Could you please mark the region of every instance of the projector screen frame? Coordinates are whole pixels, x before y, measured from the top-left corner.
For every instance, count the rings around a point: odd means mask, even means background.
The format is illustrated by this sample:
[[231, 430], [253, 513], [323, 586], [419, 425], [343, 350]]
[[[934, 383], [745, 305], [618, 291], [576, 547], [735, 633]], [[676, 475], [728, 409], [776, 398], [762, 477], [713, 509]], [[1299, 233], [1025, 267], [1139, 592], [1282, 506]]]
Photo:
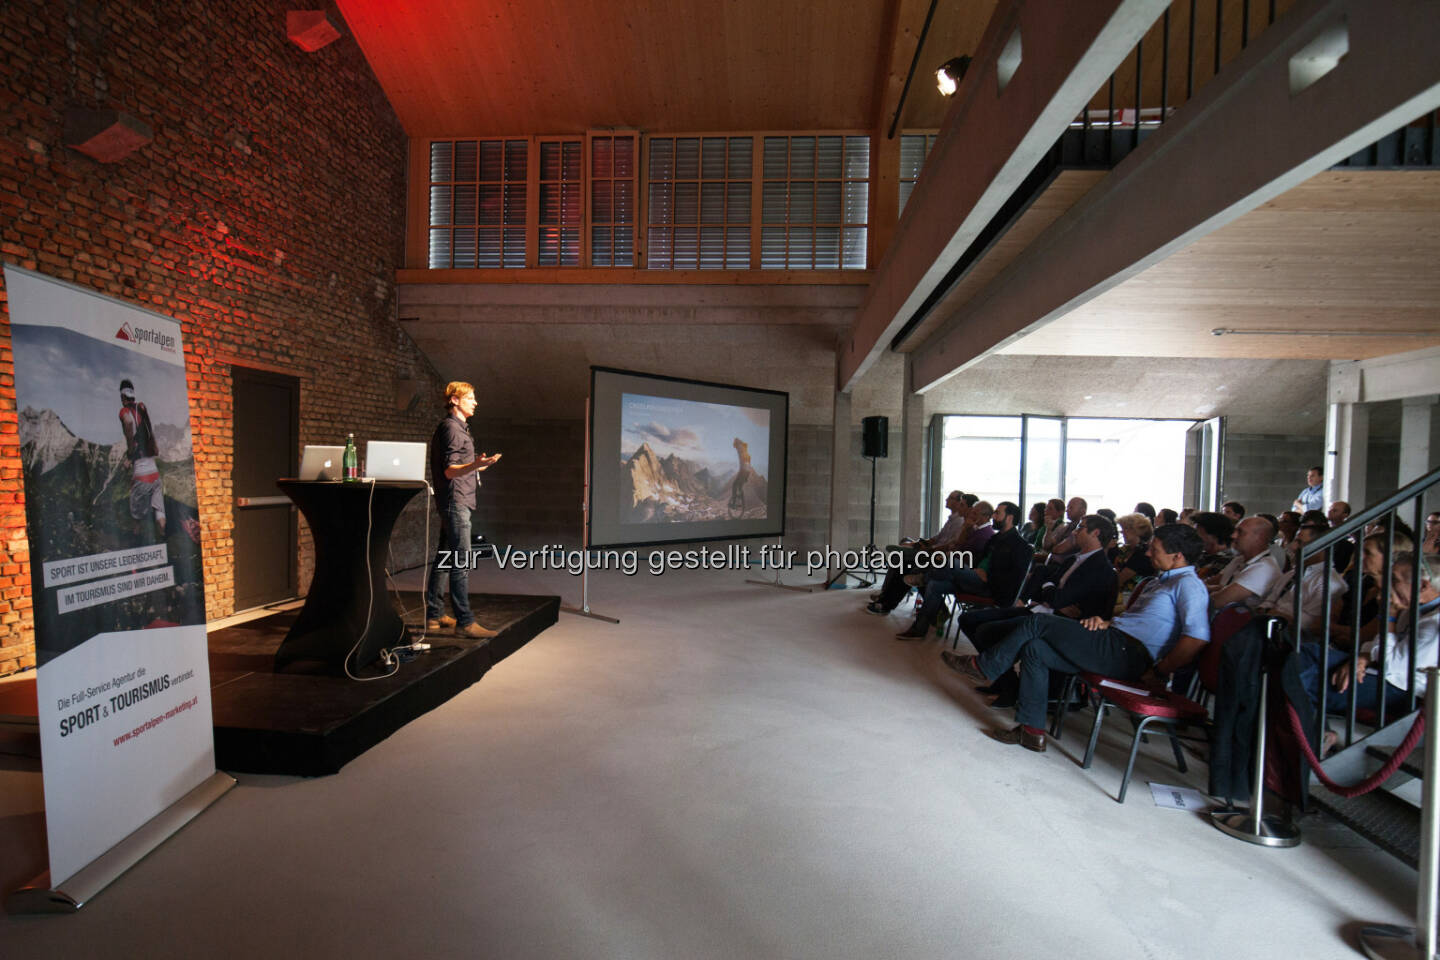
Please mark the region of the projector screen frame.
[[[650, 546], [783, 537], [786, 529], [785, 511], [788, 496], [789, 392], [652, 373], [644, 371], [592, 365], [587, 429], [588, 437], [588, 474], [585, 478], [587, 493], [585, 505], [585, 537], [587, 549]], [[779, 508], [777, 517], [765, 519], [766, 528], [752, 532], [725, 532], [683, 537], [595, 540], [595, 529], [597, 486], [595, 474], [600, 452], [596, 446], [599, 441], [596, 420], [600, 413], [596, 395], [597, 374], [608, 374], [700, 388], [763, 395], [775, 398], [779, 405], [770, 409], [784, 418], [778, 432], [772, 421], [769, 474], [774, 473], [778, 445], [778, 460], [783, 473], [779, 483]], [[738, 402], [716, 401], [693, 401], [725, 403], [734, 406], [745, 406]], [[599, 492], [611, 495], [615, 490], [602, 487]], [[645, 529], [656, 529], [659, 524], [644, 524]], [[622, 525], [616, 520], [612, 525], [617, 528]], [[691, 524], [674, 524], [682, 528]], [[767, 476], [767, 489], [771, 478]]]

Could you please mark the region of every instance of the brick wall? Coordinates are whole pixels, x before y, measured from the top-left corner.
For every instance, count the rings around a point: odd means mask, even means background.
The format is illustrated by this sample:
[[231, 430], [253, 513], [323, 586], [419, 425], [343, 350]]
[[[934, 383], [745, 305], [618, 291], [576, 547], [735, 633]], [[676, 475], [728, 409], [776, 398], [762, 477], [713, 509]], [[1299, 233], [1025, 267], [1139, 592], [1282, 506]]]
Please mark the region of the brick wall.
[[[301, 380], [300, 442], [334, 442], [352, 430], [361, 438], [428, 440], [438, 409], [428, 402], [407, 415], [396, 411], [396, 379], [414, 378], [438, 392], [435, 373], [395, 324], [394, 270], [401, 263], [406, 137], [353, 40], [347, 37], [310, 55], [285, 40], [283, 5], [236, 0], [98, 5], [16, 0], [0, 6], [0, 255], [3, 260], [170, 315], [183, 324], [201, 521], [208, 617], [226, 616], [233, 609], [231, 371], [234, 364], [278, 371]], [[0, 675], [34, 663], [8, 306], [0, 292], [0, 646]], [[153, 128], [155, 140], [122, 162], [104, 166], [62, 146], [62, 119], [66, 106], [120, 108]], [[395, 540], [400, 559], [421, 556], [419, 507], [402, 519]], [[301, 586], [313, 565], [309, 536], [301, 532]]]

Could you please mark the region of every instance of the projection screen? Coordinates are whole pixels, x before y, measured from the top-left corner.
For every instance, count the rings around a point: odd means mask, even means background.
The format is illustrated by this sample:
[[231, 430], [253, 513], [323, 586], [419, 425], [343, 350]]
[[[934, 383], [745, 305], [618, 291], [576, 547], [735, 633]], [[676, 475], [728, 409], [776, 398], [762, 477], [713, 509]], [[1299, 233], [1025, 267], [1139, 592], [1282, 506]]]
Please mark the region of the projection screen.
[[590, 442], [590, 544], [592, 548], [783, 535], [784, 529], [789, 394], [592, 366]]

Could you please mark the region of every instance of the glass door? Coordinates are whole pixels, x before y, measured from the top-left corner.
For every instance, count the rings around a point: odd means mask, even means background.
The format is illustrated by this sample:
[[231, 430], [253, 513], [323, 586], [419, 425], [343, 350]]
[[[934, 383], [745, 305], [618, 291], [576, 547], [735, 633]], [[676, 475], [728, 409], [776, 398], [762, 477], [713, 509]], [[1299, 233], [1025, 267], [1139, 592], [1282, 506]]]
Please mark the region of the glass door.
[[1199, 511], [1216, 511], [1221, 503], [1221, 481], [1223, 466], [1224, 417], [1217, 417], [1195, 424], [1187, 430], [1185, 465], [1187, 506], [1193, 505]]
[[1065, 470], [1066, 466], [1065, 435], [1066, 431], [1064, 418], [1026, 415], [1022, 419], [1022, 443], [1020, 507], [1023, 515], [1027, 515], [1031, 504], [1054, 498], [1065, 499]]

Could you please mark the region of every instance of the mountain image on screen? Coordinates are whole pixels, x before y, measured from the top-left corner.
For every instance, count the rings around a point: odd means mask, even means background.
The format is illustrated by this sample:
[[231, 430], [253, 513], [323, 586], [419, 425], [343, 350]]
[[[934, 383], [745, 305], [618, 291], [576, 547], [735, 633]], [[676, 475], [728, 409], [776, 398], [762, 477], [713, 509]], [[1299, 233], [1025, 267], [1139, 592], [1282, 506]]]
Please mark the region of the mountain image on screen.
[[753, 468], [748, 468], [748, 476], [737, 486], [738, 468], [719, 473], [672, 453], [662, 458], [646, 443], [642, 443], [630, 457], [621, 459], [620, 518], [621, 523], [646, 523], [693, 522], [726, 519], [766, 519], [766, 478]]

